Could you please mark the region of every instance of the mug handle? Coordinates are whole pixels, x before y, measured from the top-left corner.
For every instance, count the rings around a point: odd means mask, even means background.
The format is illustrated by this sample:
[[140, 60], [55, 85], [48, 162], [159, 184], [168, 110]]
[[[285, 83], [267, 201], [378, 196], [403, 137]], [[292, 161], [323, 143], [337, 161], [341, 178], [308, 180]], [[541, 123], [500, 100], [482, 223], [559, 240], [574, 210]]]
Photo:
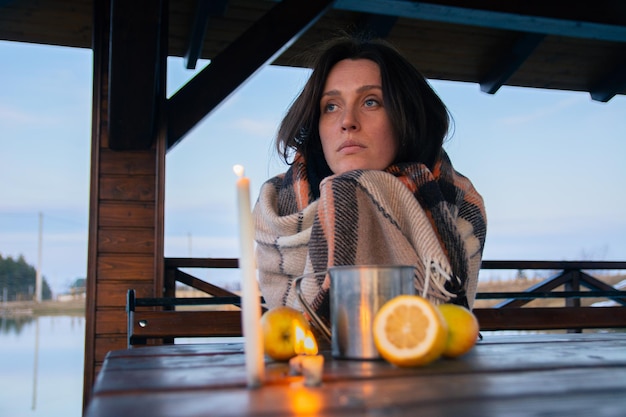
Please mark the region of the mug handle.
[[318, 328], [323, 336], [331, 343], [331, 333], [330, 329], [326, 326], [308, 303], [302, 293], [301, 286], [301, 282], [305, 277], [312, 276], [316, 276], [326, 274], [326, 271], [322, 272], [305, 274], [296, 278], [294, 282], [295, 282], [296, 293], [300, 303], [313, 320], [313, 324]]

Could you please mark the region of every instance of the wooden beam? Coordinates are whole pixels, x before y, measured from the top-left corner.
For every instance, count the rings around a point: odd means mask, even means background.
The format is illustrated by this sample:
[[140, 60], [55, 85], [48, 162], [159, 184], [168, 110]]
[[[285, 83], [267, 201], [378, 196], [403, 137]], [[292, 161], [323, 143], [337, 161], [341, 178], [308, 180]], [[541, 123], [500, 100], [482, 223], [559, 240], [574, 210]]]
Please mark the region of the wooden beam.
[[613, 98], [617, 94], [625, 90], [626, 88], [626, 60], [625, 60], [615, 68], [614, 68], [612, 72], [608, 74], [590, 91], [590, 95], [593, 100], [603, 102], [607, 102]]
[[241, 311], [213, 310], [211, 311], [139, 311], [129, 312], [127, 331], [128, 347], [144, 344], [150, 339], [162, 339], [202, 337], [237, 337], [242, 336]]
[[497, 60], [497, 64], [489, 72], [479, 83], [481, 91], [491, 94], [495, 94], [500, 87], [506, 83], [509, 79], [519, 68], [523, 64], [545, 37], [543, 34], [531, 33], [523, 33], [517, 40], [509, 52], [509, 53]]
[[275, 6], [222, 52], [213, 59], [210, 64], [168, 100], [168, 150], [176, 145], [189, 130], [211, 112], [260, 68], [271, 61], [282, 52], [324, 14], [333, 2], [332, 0], [311, 0], [303, 2], [299, 0], [285, 0]]
[[184, 56], [185, 65], [187, 69], [195, 69], [197, 61], [201, 54], [206, 30], [210, 17], [215, 16], [222, 16], [225, 12], [228, 0], [197, 0], [194, 16], [190, 32], [188, 46]]
[[[589, 292], [594, 292], [598, 291], [603, 292], [607, 292], [618, 291], [612, 286], [586, 273], [581, 271], [579, 277], [579, 284], [593, 291]], [[616, 298], [611, 296], [607, 296], [612, 299], [616, 302], [622, 305], [626, 306], [626, 298]]]
[[[558, 287], [567, 283], [572, 279], [571, 274], [574, 272], [578, 272], [578, 270], [565, 270], [550, 278], [534, 285], [524, 291], [528, 293], [550, 291]], [[530, 299], [524, 299], [518, 298], [516, 299], [510, 299], [499, 303], [494, 307], [497, 308], [520, 307], [530, 302]]]
[[617, 270], [622, 269], [626, 269], [626, 261], [524, 261], [502, 260], [484, 260], [481, 264], [481, 269], [500, 270], [510, 269], [519, 270], [529, 269], [538, 270], [597, 270], [612, 269]]
[[108, 100], [109, 145], [112, 150], [142, 150], [149, 149], [154, 141], [157, 122], [156, 110], [159, 102], [158, 77], [160, 65], [160, 54], [159, 43], [161, 27], [161, 1], [145, 0], [128, 1], [120, 0], [111, 0], [111, 27]]
[[568, 329], [615, 328], [626, 328], [626, 307], [551, 307], [542, 308], [536, 307], [534, 308], [477, 308], [472, 310], [479, 321], [480, 331], [505, 330], [543, 330]]
[[[481, 292], [477, 293], [475, 298], [483, 300], [488, 299], [518, 299], [525, 300], [565, 298], [616, 298], [616, 301], [626, 305], [626, 291], [620, 291], [606, 284], [608, 288], [603, 290], [581, 291], [513, 291], [491, 292]], [[619, 297], [623, 295], [625, 297]]]
[[165, 258], [165, 269], [186, 268], [239, 268], [238, 258]]
[[[545, 14], [548, 9], [542, 1], [541, 7], [535, 7], [527, 2], [449, 1], [361, 0], [337, 0], [333, 8], [337, 9], [365, 13], [400, 16], [404, 18], [409, 18], [509, 30], [579, 38], [595, 39], [609, 41], [626, 42], [626, 22], [624, 5], [619, 2], [602, 2], [604, 7], [596, 11], [591, 11], [597, 6], [567, 10], [552, 14]], [[568, 18], [556, 17], [564, 15]]]

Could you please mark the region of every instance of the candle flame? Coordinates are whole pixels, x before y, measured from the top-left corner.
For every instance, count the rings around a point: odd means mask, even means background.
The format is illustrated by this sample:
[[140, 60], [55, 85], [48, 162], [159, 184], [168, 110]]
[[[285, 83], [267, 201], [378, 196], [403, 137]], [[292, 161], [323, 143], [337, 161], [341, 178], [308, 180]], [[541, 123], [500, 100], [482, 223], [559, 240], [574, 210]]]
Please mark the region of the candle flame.
[[233, 166], [233, 171], [239, 178], [243, 177], [244, 173], [244, 168], [242, 165], [238, 164], [237, 164]]
[[293, 325], [295, 328], [294, 335], [295, 333], [295, 339], [294, 350], [296, 354], [304, 354], [305, 348], [304, 350], [305, 333], [304, 329], [298, 324], [296, 320], [293, 320]]
[[295, 341], [294, 350], [296, 354], [313, 355], [317, 355], [318, 351], [318, 347], [315, 338], [313, 334], [310, 330], [304, 330], [294, 319], [295, 333]]
[[311, 331], [308, 331], [306, 337], [304, 341], [304, 346], [305, 354], [308, 355], [317, 355], [318, 351], [318, 347], [315, 339]]

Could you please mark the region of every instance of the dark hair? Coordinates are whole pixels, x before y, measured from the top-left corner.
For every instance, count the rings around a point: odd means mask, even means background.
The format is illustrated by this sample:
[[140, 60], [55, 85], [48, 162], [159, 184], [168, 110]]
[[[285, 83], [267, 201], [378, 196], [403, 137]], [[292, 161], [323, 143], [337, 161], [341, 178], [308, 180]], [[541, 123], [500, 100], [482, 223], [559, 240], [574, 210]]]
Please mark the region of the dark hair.
[[313, 71], [302, 91], [290, 107], [279, 128], [276, 143], [278, 152], [289, 165], [293, 152], [300, 152], [310, 164], [321, 157], [325, 168], [318, 127], [320, 116], [320, 102], [327, 76], [334, 65], [343, 59], [368, 59], [378, 64], [380, 69], [384, 100], [384, 104], [393, 127], [395, 136], [399, 142], [399, 151], [394, 163], [411, 162], [420, 162], [432, 169], [438, 159], [450, 124], [449, 111], [421, 73], [388, 42], [378, 39], [371, 39], [364, 35], [344, 34], [323, 44], [322, 48], [312, 66]]

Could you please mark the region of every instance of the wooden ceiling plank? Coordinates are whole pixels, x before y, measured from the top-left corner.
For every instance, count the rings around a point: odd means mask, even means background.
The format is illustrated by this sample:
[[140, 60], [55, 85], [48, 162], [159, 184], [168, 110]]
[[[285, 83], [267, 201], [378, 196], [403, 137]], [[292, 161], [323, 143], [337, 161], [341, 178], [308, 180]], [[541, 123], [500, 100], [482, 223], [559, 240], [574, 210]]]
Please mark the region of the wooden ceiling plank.
[[395, 16], [379, 15], [366, 14], [359, 22], [359, 26], [363, 29], [369, 31], [377, 37], [385, 39], [389, 34], [395, 25], [399, 17]]
[[226, 9], [228, 0], [196, 0], [196, 7], [190, 32], [188, 46], [184, 58], [186, 69], [195, 69], [199, 57], [200, 57], [209, 20], [210, 17], [218, 16], [222, 16]]
[[517, 41], [507, 56], [498, 59], [497, 63], [484, 79], [479, 82], [481, 91], [490, 94], [495, 94], [499, 88], [507, 82], [507, 81], [527, 59], [544, 39], [546, 35], [533, 33], [524, 33]]
[[168, 114], [168, 150], [177, 144], [187, 132], [212, 111], [258, 70], [287, 48], [305, 31], [322, 16], [332, 3], [332, 0], [312, 0], [304, 2], [297, 0], [286, 0], [279, 3], [257, 21], [245, 32], [212, 60], [210, 64], [193, 78], [168, 100], [167, 110]]
[[626, 60], [625, 60], [620, 64], [609, 74], [594, 88], [590, 91], [590, 95], [593, 100], [603, 102], [607, 102], [613, 98], [617, 94], [625, 90], [626, 90]]
[[365, 13], [401, 16], [407, 18], [427, 20], [465, 25], [485, 27], [523, 32], [528, 32], [571, 37], [596, 39], [608, 41], [626, 42], [626, 26], [614, 24], [593, 22], [591, 21], [566, 19], [482, 9], [453, 6], [424, 1], [388, 0], [337, 0], [333, 8]]

